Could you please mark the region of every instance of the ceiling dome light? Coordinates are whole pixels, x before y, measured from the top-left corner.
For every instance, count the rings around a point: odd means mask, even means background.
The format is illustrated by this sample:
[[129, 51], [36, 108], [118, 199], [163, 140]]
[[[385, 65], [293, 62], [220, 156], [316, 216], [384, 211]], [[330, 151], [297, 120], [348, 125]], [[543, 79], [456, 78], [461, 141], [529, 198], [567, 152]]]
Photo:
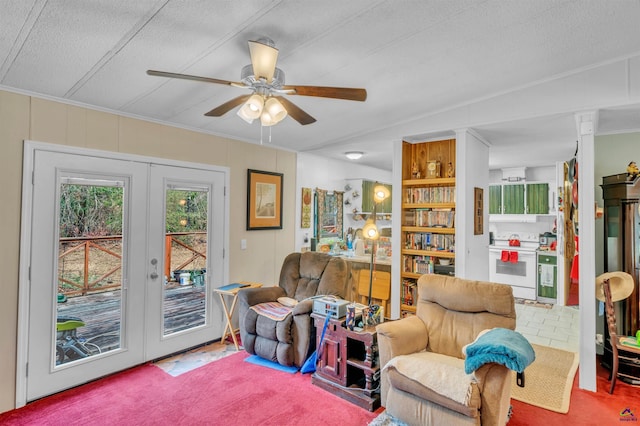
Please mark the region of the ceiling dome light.
[[345, 153], [346, 157], [351, 160], [356, 160], [362, 157], [363, 156], [363, 152], [359, 151], [351, 151]]

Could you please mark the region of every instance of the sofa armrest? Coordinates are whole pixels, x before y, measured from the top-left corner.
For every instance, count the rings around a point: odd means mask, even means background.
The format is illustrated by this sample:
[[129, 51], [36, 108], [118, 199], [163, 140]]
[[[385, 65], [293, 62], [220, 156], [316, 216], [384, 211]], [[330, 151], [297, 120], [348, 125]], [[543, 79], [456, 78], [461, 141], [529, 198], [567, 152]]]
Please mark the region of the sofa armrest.
[[476, 378], [481, 397], [481, 418], [489, 424], [507, 424], [511, 395], [511, 379], [512, 371], [503, 365], [495, 363], [487, 363], [479, 368], [473, 373]]
[[422, 351], [426, 349], [428, 342], [428, 332], [423, 321], [416, 316], [410, 316], [400, 320], [385, 322], [376, 326], [379, 355], [379, 364], [382, 369], [380, 385], [381, 387], [381, 404], [386, 407], [388, 393], [390, 385], [389, 379], [386, 371], [384, 368], [389, 361], [394, 357]]
[[416, 316], [411, 316], [400, 320], [384, 322], [376, 327], [380, 361], [380, 366], [384, 367], [393, 357], [423, 351], [427, 347], [428, 341], [428, 333], [425, 324]]
[[292, 312], [293, 315], [307, 315], [311, 313], [312, 312], [314, 300], [310, 299], [305, 299], [296, 304]]
[[266, 302], [272, 302], [276, 301], [278, 297], [285, 296], [285, 291], [280, 287], [274, 286], [272, 287], [251, 288], [240, 290], [237, 295], [238, 296], [237, 303], [238, 304], [237, 308], [240, 321], [242, 321], [248, 310], [255, 305]]
[[240, 290], [238, 294], [238, 303], [250, 307], [260, 303], [276, 301], [278, 297], [286, 296], [284, 289], [277, 286], [269, 287], [251, 288]]

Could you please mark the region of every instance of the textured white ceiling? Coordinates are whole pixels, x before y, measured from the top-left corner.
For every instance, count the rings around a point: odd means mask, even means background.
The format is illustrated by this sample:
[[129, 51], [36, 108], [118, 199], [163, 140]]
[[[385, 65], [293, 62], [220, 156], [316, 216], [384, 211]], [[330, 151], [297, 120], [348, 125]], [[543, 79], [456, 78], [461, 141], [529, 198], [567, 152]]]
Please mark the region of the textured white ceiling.
[[3, 0], [0, 5], [0, 87], [25, 91], [147, 118], [254, 143], [260, 143], [260, 124], [247, 124], [231, 112], [220, 118], [205, 117], [203, 113], [245, 92], [233, 87], [147, 76], [147, 68], [239, 81], [241, 67], [249, 63], [247, 41], [265, 36], [274, 40], [280, 53], [278, 67], [285, 71], [287, 84], [362, 87], [369, 91], [366, 103], [290, 95], [291, 100], [319, 121], [305, 127], [289, 118], [271, 129], [273, 146], [338, 158], [347, 150], [364, 150], [363, 163], [391, 170], [391, 146], [394, 140], [427, 138], [444, 131], [470, 127], [491, 144], [491, 166], [550, 164], [574, 154], [576, 135], [573, 113], [585, 109], [600, 109], [601, 131], [640, 130], [640, 58], [640, 0], [403, 0], [343, 0], [307, 1], [283, 0], [153, 0]]

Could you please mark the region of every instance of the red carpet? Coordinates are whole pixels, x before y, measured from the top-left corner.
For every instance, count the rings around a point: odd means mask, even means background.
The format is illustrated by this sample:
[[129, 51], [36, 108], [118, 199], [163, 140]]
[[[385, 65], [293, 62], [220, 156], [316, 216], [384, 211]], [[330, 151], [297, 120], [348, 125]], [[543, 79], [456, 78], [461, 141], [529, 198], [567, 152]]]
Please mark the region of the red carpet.
[[[536, 425], [553, 426], [586, 425], [614, 425], [625, 424], [630, 421], [632, 425], [640, 423], [640, 388], [631, 386], [618, 380], [613, 395], [608, 393], [610, 385], [608, 379], [608, 371], [601, 367], [598, 359], [597, 376], [597, 393], [582, 390], [577, 387], [579, 371], [574, 381], [569, 412], [565, 415], [538, 408], [512, 399], [513, 414], [507, 426], [532, 426]], [[634, 417], [620, 414], [629, 407]]]
[[312, 385], [310, 375], [291, 374], [243, 362], [247, 354], [239, 352], [174, 378], [151, 364], [140, 366], [79, 387], [31, 403], [20, 409], [0, 414], [0, 425], [252, 425], [290, 425], [311, 424], [336, 425], [366, 425], [383, 410], [372, 413]]

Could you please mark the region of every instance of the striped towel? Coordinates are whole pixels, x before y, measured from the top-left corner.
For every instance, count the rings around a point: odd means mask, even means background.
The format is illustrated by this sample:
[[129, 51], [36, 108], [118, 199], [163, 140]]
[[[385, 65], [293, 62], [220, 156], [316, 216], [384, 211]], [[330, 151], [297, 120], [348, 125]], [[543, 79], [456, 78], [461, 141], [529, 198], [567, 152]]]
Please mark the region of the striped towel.
[[283, 305], [277, 302], [264, 302], [250, 307], [258, 314], [265, 316], [273, 320], [278, 321], [282, 321], [291, 313], [292, 309]]

